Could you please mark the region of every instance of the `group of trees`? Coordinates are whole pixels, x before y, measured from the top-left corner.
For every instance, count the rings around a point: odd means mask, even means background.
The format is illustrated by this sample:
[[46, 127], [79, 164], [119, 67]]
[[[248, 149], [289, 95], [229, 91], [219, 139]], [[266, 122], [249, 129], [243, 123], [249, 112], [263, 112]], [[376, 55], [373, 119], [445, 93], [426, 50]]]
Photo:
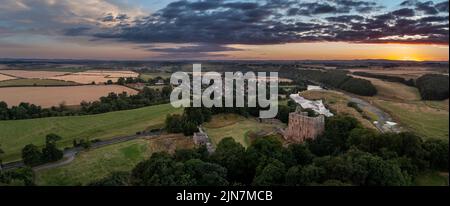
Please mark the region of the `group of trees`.
[[359, 76], [367, 77], [371, 78], [375, 78], [391, 82], [396, 82], [404, 84], [408, 86], [415, 86], [415, 82], [414, 79], [406, 79], [401, 77], [385, 75], [381, 74], [376, 74], [365, 72], [355, 72], [352, 74]]
[[50, 134], [46, 136], [46, 142], [45, 147], [40, 150], [37, 146], [33, 144], [29, 144], [25, 146], [22, 150], [22, 158], [25, 165], [30, 166], [36, 166], [40, 164], [57, 161], [63, 158], [63, 151], [57, 148], [56, 142], [62, 139], [61, 137], [55, 134]]
[[23, 102], [16, 106], [9, 108], [6, 102], [0, 101], [0, 120], [12, 120], [27, 119], [38, 118], [58, 116], [66, 116], [75, 115], [76, 112], [67, 108], [64, 104], [61, 104], [57, 107], [54, 106], [50, 108], [44, 108], [44, 109], [40, 106], [28, 103], [23, 103]]
[[168, 115], [165, 122], [166, 127], [166, 131], [170, 133], [182, 133], [187, 136], [189, 136], [198, 131], [198, 126], [205, 122], [210, 121], [212, 114], [209, 108], [203, 108], [205, 107], [199, 108], [190, 107], [185, 109], [183, 115], [174, 114], [176, 115]]
[[4, 101], [0, 101], [0, 120], [14, 120], [25, 119], [40, 118], [58, 116], [64, 116], [83, 115], [104, 113], [114, 111], [133, 109], [148, 106], [165, 103], [169, 103], [170, 96], [172, 89], [169, 85], [159, 90], [146, 87], [137, 94], [135, 95], [129, 95], [125, 92], [119, 94], [111, 93], [104, 97], [101, 97], [98, 101], [90, 102], [80, 102], [81, 110], [66, 107], [63, 103], [57, 107], [46, 108], [44, 109], [37, 105], [26, 103], [21, 103], [17, 106], [12, 106], [10, 109]]
[[176, 185], [180, 186], [189, 185], [214, 186], [229, 185], [279, 186], [328, 185], [339, 186], [346, 185], [369, 186], [392, 186], [411, 185], [414, 178], [420, 171], [431, 170], [448, 171], [448, 142], [440, 140], [429, 140], [423, 141], [418, 137], [410, 133], [390, 134], [381, 134], [361, 127], [357, 120], [351, 117], [343, 116], [337, 116], [327, 119], [325, 133], [316, 139], [302, 144], [294, 144], [284, 147], [277, 137], [271, 136], [255, 139], [247, 149], [231, 138], [225, 138], [218, 144], [215, 153], [208, 154], [206, 148], [202, 147], [196, 149], [180, 150], [171, 155], [164, 152], [153, 154], [151, 158], [140, 163], [130, 172], [114, 173], [107, 177], [90, 185], [142, 185], [157, 186]]
[[311, 81], [323, 84], [328, 87], [336, 88], [341, 89], [348, 92], [364, 96], [373, 96], [377, 94], [377, 90], [373, 84], [370, 81], [362, 79], [354, 78], [350, 76], [344, 71], [332, 70], [328, 71], [314, 70], [295, 70], [291, 75], [295, 76], [297, 82], [307, 81]]
[[423, 100], [443, 100], [449, 98], [449, 77], [444, 75], [432, 74], [426, 74], [416, 80], [416, 86], [419, 90], [420, 93]]
[[34, 173], [32, 169], [28, 167], [23, 167], [25, 168], [21, 168], [12, 170], [3, 171], [5, 170], [0, 170], [0, 186], [31, 186], [35, 185], [34, 182]]
[[153, 85], [157, 83], [162, 82], [165, 84], [169, 84], [170, 83], [170, 79], [166, 78], [165, 80], [164, 78], [157, 76], [159, 77], [151, 78], [147, 79], [149, 80], [145, 80], [141, 78], [134, 78], [130, 77], [126, 78], [122, 77], [118, 78], [117, 84], [122, 85], [137, 83], [146, 83], [150, 85]]
[[102, 97], [97, 101], [86, 103], [88, 102], [81, 102], [81, 109], [78, 114], [84, 115], [104, 113], [108, 112], [126, 110], [139, 108], [154, 105], [161, 104], [169, 102], [170, 96], [172, 90], [171, 87], [162, 87], [161, 91], [146, 87], [136, 95], [129, 95], [125, 92], [121, 93], [122, 94], [110, 93], [108, 96]]

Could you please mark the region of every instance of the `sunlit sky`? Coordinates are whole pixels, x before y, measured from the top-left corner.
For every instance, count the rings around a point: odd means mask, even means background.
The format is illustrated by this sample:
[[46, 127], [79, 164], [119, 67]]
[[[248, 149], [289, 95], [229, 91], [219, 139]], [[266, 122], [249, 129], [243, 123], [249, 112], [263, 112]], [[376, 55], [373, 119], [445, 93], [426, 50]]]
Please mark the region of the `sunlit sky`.
[[448, 38], [448, 1], [441, 0], [431, 1], [408, 0], [404, 1], [388, 0], [379, 1], [371, 0], [261, 0], [192, 0], [188, 1], [162, 0], [87, 0], [82, 2], [66, 0], [0, 0], [0, 58], [88, 59], [117, 60], [172, 60], [176, 59], [229, 60], [292, 60], [315, 59], [319, 60], [332, 59], [378, 59], [426, 61], [424, 60], [449, 61]]

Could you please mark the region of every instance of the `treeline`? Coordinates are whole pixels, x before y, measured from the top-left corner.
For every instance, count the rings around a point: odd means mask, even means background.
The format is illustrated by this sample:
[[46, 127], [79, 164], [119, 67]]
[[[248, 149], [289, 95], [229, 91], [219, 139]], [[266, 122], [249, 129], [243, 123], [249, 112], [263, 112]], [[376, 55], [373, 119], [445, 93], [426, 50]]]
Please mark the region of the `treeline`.
[[348, 76], [346, 72], [342, 71], [332, 70], [328, 71], [312, 70], [298, 70], [294, 72], [297, 79], [296, 83], [297, 82], [306, 81], [310, 81], [317, 82], [323, 84], [328, 87], [336, 88], [341, 89], [345, 91], [359, 95], [366, 96], [373, 96], [377, 94], [377, 90], [371, 82], [367, 80], [355, 78]]
[[247, 149], [231, 138], [225, 138], [218, 144], [215, 153], [209, 154], [204, 146], [203, 148], [178, 150], [172, 155], [163, 152], [153, 154], [149, 159], [139, 163], [131, 172], [114, 173], [103, 179], [91, 183], [90, 185], [103, 186], [131, 185], [142, 186], [242, 186], [248, 185], [259, 186], [299, 186], [322, 185], [342, 186], [346, 185], [365, 186], [401, 186], [413, 184], [414, 179], [417, 174], [429, 170], [448, 171], [448, 142], [440, 140], [429, 140], [423, 141], [418, 137], [409, 133], [393, 134], [381, 134], [361, 127], [355, 118], [344, 116], [335, 116], [326, 120], [326, 132], [315, 140], [302, 144], [294, 144], [284, 147], [277, 137], [270, 136], [254, 140]]
[[0, 100], [0, 120], [13, 120], [28, 119], [49, 117], [62, 116], [84, 115], [104, 113], [114, 111], [133, 109], [169, 102], [170, 96], [172, 89], [169, 85], [160, 90], [161, 91], [146, 87], [136, 95], [129, 95], [125, 92], [119, 94], [113, 93], [101, 98], [97, 101], [89, 102], [81, 102], [80, 106], [81, 109], [70, 108], [63, 104], [59, 105], [58, 107], [44, 108], [44, 109], [40, 106], [28, 103], [20, 103], [19, 105], [8, 108], [8, 104]]
[[415, 86], [415, 82], [414, 79], [406, 79], [401, 77], [384, 75], [380, 74], [376, 74], [364, 72], [353, 72], [354, 75], [360, 76], [364, 77], [375, 78], [391, 82], [396, 82], [404, 84], [408, 86], [412, 86], [413, 87]]
[[419, 90], [422, 99], [425, 100], [443, 100], [449, 98], [449, 77], [444, 75], [432, 74], [426, 74], [416, 80], [416, 86]]

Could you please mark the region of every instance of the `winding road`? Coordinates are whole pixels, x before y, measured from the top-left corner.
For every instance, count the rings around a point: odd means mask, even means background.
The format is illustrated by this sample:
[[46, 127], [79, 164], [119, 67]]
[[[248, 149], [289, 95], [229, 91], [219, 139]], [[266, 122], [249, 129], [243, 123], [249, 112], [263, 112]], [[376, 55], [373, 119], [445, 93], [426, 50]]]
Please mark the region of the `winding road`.
[[[78, 153], [87, 150], [82, 147], [76, 147], [64, 150], [63, 159], [59, 161], [36, 166], [32, 168], [35, 172], [36, 171], [47, 169], [54, 168], [66, 165], [72, 162], [75, 158]], [[91, 145], [90, 149], [95, 149], [115, 144], [129, 141], [137, 139], [148, 138], [152, 138], [160, 136], [162, 132], [152, 132], [144, 133], [137, 135], [118, 137], [102, 141], [96, 142]], [[12, 162], [8, 163], [2, 165], [2, 169], [5, 170], [17, 169], [18, 168], [25, 167], [25, 164], [21, 161]]]

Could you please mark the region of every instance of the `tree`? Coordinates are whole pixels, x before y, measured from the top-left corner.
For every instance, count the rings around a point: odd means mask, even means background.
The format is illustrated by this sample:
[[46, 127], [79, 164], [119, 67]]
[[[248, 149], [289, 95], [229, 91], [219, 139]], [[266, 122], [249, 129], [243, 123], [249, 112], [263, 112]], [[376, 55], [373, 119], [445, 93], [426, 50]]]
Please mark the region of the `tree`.
[[189, 121], [186, 120], [183, 124], [183, 134], [186, 136], [190, 136], [194, 134], [194, 133], [198, 131], [198, 129], [197, 124], [193, 123], [195, 122]]
[[4, 152], [1, 148], [1, 143], [0, 145], [0, 172], [2, 169], [2, 157], [4, 153]]
[[229, 184], [226, 178], [227, 170], [220, 165], [212, 163], [205, 162], [201, 160], [197, 159], [193, 159], [186, 161], [184, 165], [184, 169], [185, 175], [193, 179], [194, 183], [193, 186], [225, 186]]
[[44, 161], [47, 162], [52, 162], [57, 161], [63, 158], [63, 151], [58, 149], [56, 145], [56, 142], [62, 139], [61, 137], [55, 134], [50, 134], [46, 136], [46, 145], [42, 150], [42, 156]]
[[311, 164], [314, 157], [314, 156], [309, 149], [305, 144], [292, 144], [288, 146], [288, 149], [291, 153], [292, 154], [296, 164], [299, 165], [306, 165]]
[[249, 178], [247, 165], [246, 163], [245, 148], [241, 144], [237, 142], [231, 137], [228, 137], [221, 140], [218, 145], [214, 153], [211, 157], [212, 161], [216, 163], [225, 167], [228, 172], [227, 176], [229, 181], [234, 182], [250, 183], [252, 180], [252, 178]]
[[117, 84], [122, 85], [126, 84], [125, 83], [125, 78], [121, 77], [119, 77], [117, 81]]
[[289, 114], [291, 111], [290, 107], [288, 106], [283, 105], [279, 105], [279, 111], [278, 109], [277, 119], [278, 119], [282, 122], [284, 123], [288, 123], [289, 119]]
[[22, 158], [25, 165], [30, 166], [35, 166], [41, 163], [42, 161], [42, 154], [39, 150], [38, 147], [32, 144], [28, 144], [30, 145], [26, 145], [22, 150]]
[[263, 168], [259, 173], [257, 170], [257, 173], [253, 181], [253, 185], [256, 186], [279, 186], [283, 184], [285, 179], [285, 165], [281, 162], [275, 159], [274, 158], [271, 162], [264, 166], [258, 166]]
[[[131, 172], [131, 181], [133, 185], [142, 186], [183, 186], [179, 182], [190, 183], [189, 177], [184, 176], [183, 169], [184, 171], [184, 167], [182, 163], [178, 163], [172, 159], [170, 155], [164, 152], [160, 153], [154, 153], [149, 160], [144, 161], [139, 163]], [[180, 181], [185, 180], [187, 181]]]
[[429, 162], [430, 166], [430, 168], [442, 171], [448, 171], [449, 166], [449, 145], [448, 141], [440, 140], [436, 140], [430, 139], [432, 140], [427, 140], [423, 145], [423, 147], [426, 152], [426, 158]]

